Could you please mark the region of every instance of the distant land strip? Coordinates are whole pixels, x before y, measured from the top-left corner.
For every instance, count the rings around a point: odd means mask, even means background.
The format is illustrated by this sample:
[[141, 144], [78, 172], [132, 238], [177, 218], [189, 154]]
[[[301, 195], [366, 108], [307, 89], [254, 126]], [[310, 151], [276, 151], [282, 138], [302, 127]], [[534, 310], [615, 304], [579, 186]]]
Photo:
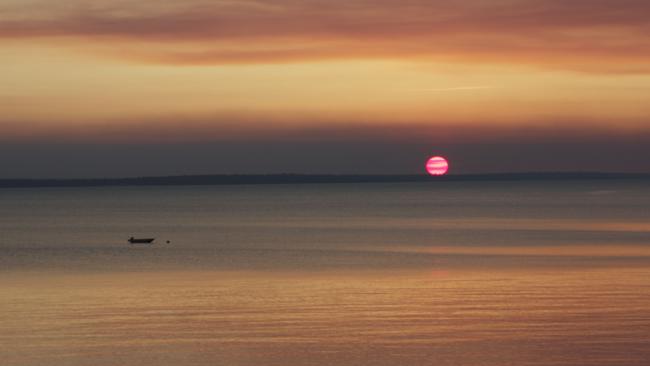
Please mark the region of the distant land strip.
[[132, 186], [172, 186], [195, 185], [249, 185], [272, 184], [323, 184], [346, 183], [391, 183], [426, 182], [483, 181], [522, 181], [581, 180], [650, 180], [650, 173], [617, 173], [577, 172], [531, 173], [505, 173], [452, 175], [433, 177], [426, 175], [376, 175], [282, 174], [256, 175], [192, 175], [147, 177], [117, 178], [63, 179], [0, 179], [0, 188], [68, 187]]

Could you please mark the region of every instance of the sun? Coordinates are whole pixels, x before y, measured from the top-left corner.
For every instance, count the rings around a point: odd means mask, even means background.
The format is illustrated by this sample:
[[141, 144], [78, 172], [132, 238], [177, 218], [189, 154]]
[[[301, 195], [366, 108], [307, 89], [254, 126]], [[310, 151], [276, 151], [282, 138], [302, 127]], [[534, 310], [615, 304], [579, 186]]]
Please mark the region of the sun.
[[439, 156], [434, 156], [429, 159], [426, 164], [426, 169], [428, 173], [432, 176], [441, 176], [447, 174], [449, 168], [449, 164], [447, 160], [443, 157]]

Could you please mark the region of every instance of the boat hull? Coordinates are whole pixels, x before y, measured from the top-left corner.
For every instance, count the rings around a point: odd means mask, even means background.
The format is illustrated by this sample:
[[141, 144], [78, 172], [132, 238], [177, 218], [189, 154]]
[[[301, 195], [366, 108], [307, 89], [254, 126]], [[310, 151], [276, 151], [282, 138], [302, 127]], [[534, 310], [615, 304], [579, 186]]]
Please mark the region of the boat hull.
[[146, 238], [138, 239], [132, 238], [127, 241], [131, 244], [153, 244], [154, 238]]

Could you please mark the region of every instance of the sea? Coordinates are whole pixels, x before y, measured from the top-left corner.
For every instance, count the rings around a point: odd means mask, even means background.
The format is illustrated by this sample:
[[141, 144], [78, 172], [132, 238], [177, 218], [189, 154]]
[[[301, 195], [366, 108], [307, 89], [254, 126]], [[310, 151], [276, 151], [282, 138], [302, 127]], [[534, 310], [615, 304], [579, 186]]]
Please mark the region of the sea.
[[[644, 366], [650, 364], [650, 180], [577, 180], [573, 181], [451, 181], [411, 183], [52, 188], [0, 189], [0, 364], [8, 366], [59, 365], [158, 365], [293, 366], [429, 365], [514, 366], [543, 365]], [[153, 245], [130, 245], [127, 240], [130, 236], [155, 238]]]

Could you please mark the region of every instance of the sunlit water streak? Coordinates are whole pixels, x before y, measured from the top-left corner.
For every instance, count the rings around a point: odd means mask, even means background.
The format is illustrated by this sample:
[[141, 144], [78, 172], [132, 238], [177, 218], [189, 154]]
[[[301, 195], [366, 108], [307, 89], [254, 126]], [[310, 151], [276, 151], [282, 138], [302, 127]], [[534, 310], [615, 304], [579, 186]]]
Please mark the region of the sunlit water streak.
[[[581, 184], [449, 185], [363, 185], [279, 187], [210, 187], [0, 191], [1, 266], [0, 279], [0, 357], [6, 365], [397, 365], [646, 365], [650, 357], [650, 283], [648, 186], [640, 183], [585, 183]], [[126, 236], [152, 233], [173, 243], [133, 248], [123, 243]]]

